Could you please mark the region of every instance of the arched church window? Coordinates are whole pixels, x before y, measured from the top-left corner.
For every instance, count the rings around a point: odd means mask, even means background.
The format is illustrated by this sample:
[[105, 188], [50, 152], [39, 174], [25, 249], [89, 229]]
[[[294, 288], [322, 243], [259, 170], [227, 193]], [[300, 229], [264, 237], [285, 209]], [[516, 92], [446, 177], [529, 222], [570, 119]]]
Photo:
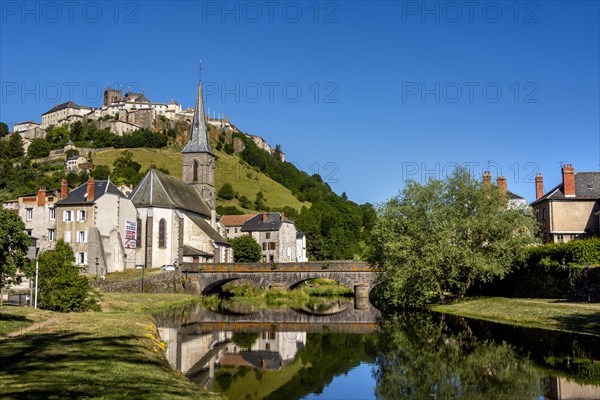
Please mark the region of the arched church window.
[[161, 247], [166, 247], [166, 223], [165, 219], [161, 219], [159, 222], [159, 241], [158, 246]]
[[194, 182], [198, 181], [198, 163], [199, 162], [195, 161], [193, 163], [193, 180]]
[[140, 218], [137, 218], [136, 221], [136, 248], [140, 248], [141, 247], [142, 233], [142, 222]]

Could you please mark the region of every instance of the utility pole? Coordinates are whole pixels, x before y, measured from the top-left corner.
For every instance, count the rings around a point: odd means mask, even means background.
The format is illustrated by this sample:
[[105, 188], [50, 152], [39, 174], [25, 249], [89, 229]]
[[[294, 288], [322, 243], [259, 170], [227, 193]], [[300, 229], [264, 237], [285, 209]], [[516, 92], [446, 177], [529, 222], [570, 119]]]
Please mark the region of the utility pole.
[[36, 260], [36, 266], [35, 285], [35, 291], [34, 308], [37, 309], [38, 297], [38, 285], [39, 267], [39, 262], [37, 257]]

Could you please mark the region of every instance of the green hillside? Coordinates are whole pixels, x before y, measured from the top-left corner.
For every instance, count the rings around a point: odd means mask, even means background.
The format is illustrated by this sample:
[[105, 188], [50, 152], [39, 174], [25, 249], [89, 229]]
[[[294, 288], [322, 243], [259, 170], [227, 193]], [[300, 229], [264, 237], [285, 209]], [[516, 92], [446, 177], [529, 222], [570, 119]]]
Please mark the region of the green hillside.
[[[261, 172], [257, 171], [234, 155], [229, 155], [222, 151], [213, 150], [216, 156], [215, 184], [217, 192], [226, 182], [232, 185], [233, 189], [241, 196], [246, 196], [252, 204], [258, 191], [263, 191], [267, 206], [272, 209], [279, 209], [286, 205], [299, 210], [304, 206], [310, 207], [310, 203], [300, 201], [293, 195], [291, 191], [267, 176]], [[138, 148], [133, 150], [133, 159], [142, 165], [142, 171], [153, 165], [157, 168], [165, 168], [173, 177], [182, 178], [182, 156], [179, 149], [171, 147], [159, 149]], [[93, 161], [95, 165], [107, 165], [112, 167], [115, 160], [124, 149], [112, 149], [99, 152], [93, 154]], [[233, 205], [245, 211], [255, 211], [252, 209], [241, 208], [237, 199], [226, 201], [218, 199], [217, 204], [223, 206]]]

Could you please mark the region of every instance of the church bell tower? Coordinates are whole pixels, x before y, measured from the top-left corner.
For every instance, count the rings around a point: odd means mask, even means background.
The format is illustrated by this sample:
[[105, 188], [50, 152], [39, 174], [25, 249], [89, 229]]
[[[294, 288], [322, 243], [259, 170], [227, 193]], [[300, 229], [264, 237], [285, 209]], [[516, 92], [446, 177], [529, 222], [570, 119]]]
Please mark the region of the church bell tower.
[[189, 141], [182, 151], [183, 159], [183, 167], [182, 180], [186, 183], [196, 187], [202, 198], [210, 209], [214, 210], [216, 206], [215, 190], [214, 183], [215, 157], [211, 150], [208, 138], [208, 134], [205, 117], [202, 88], [202, 82], [199, 80], [197, 96], [194, 112]]

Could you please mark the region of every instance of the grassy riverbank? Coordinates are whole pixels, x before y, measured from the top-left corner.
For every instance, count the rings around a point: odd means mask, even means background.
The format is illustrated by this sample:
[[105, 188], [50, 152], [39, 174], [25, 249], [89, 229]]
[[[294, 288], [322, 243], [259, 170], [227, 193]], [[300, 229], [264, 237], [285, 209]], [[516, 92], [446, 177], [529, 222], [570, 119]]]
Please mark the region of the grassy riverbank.
[[488, 297], [466, 299], [452, 304], [433, 306], [432, 310], [449, 314], [515, 325], [552, 329], [600, 335], [600, 303], [572, 303], [561, 300], [549, 299], [523, 299]]
[[[155, 294], [105, 293], [102, 300], [102, 312], [92, 312], [64, 314], [24, 308], [6, 306], [0, 309], [0, 331], [6, 334], [13, 329], [12, 336], [0, 339], [0, 398], [57, 399], [87, 398], [92, 399], [220, 399], [219, 395], [204, 392], [168, 365], [162, 353], [162, 344], [158, 339], [151, 312], [198, 301], [198, 297], [179, 294]], [[5, 323], [16, 319], [20, 324], [9, 323]]]

